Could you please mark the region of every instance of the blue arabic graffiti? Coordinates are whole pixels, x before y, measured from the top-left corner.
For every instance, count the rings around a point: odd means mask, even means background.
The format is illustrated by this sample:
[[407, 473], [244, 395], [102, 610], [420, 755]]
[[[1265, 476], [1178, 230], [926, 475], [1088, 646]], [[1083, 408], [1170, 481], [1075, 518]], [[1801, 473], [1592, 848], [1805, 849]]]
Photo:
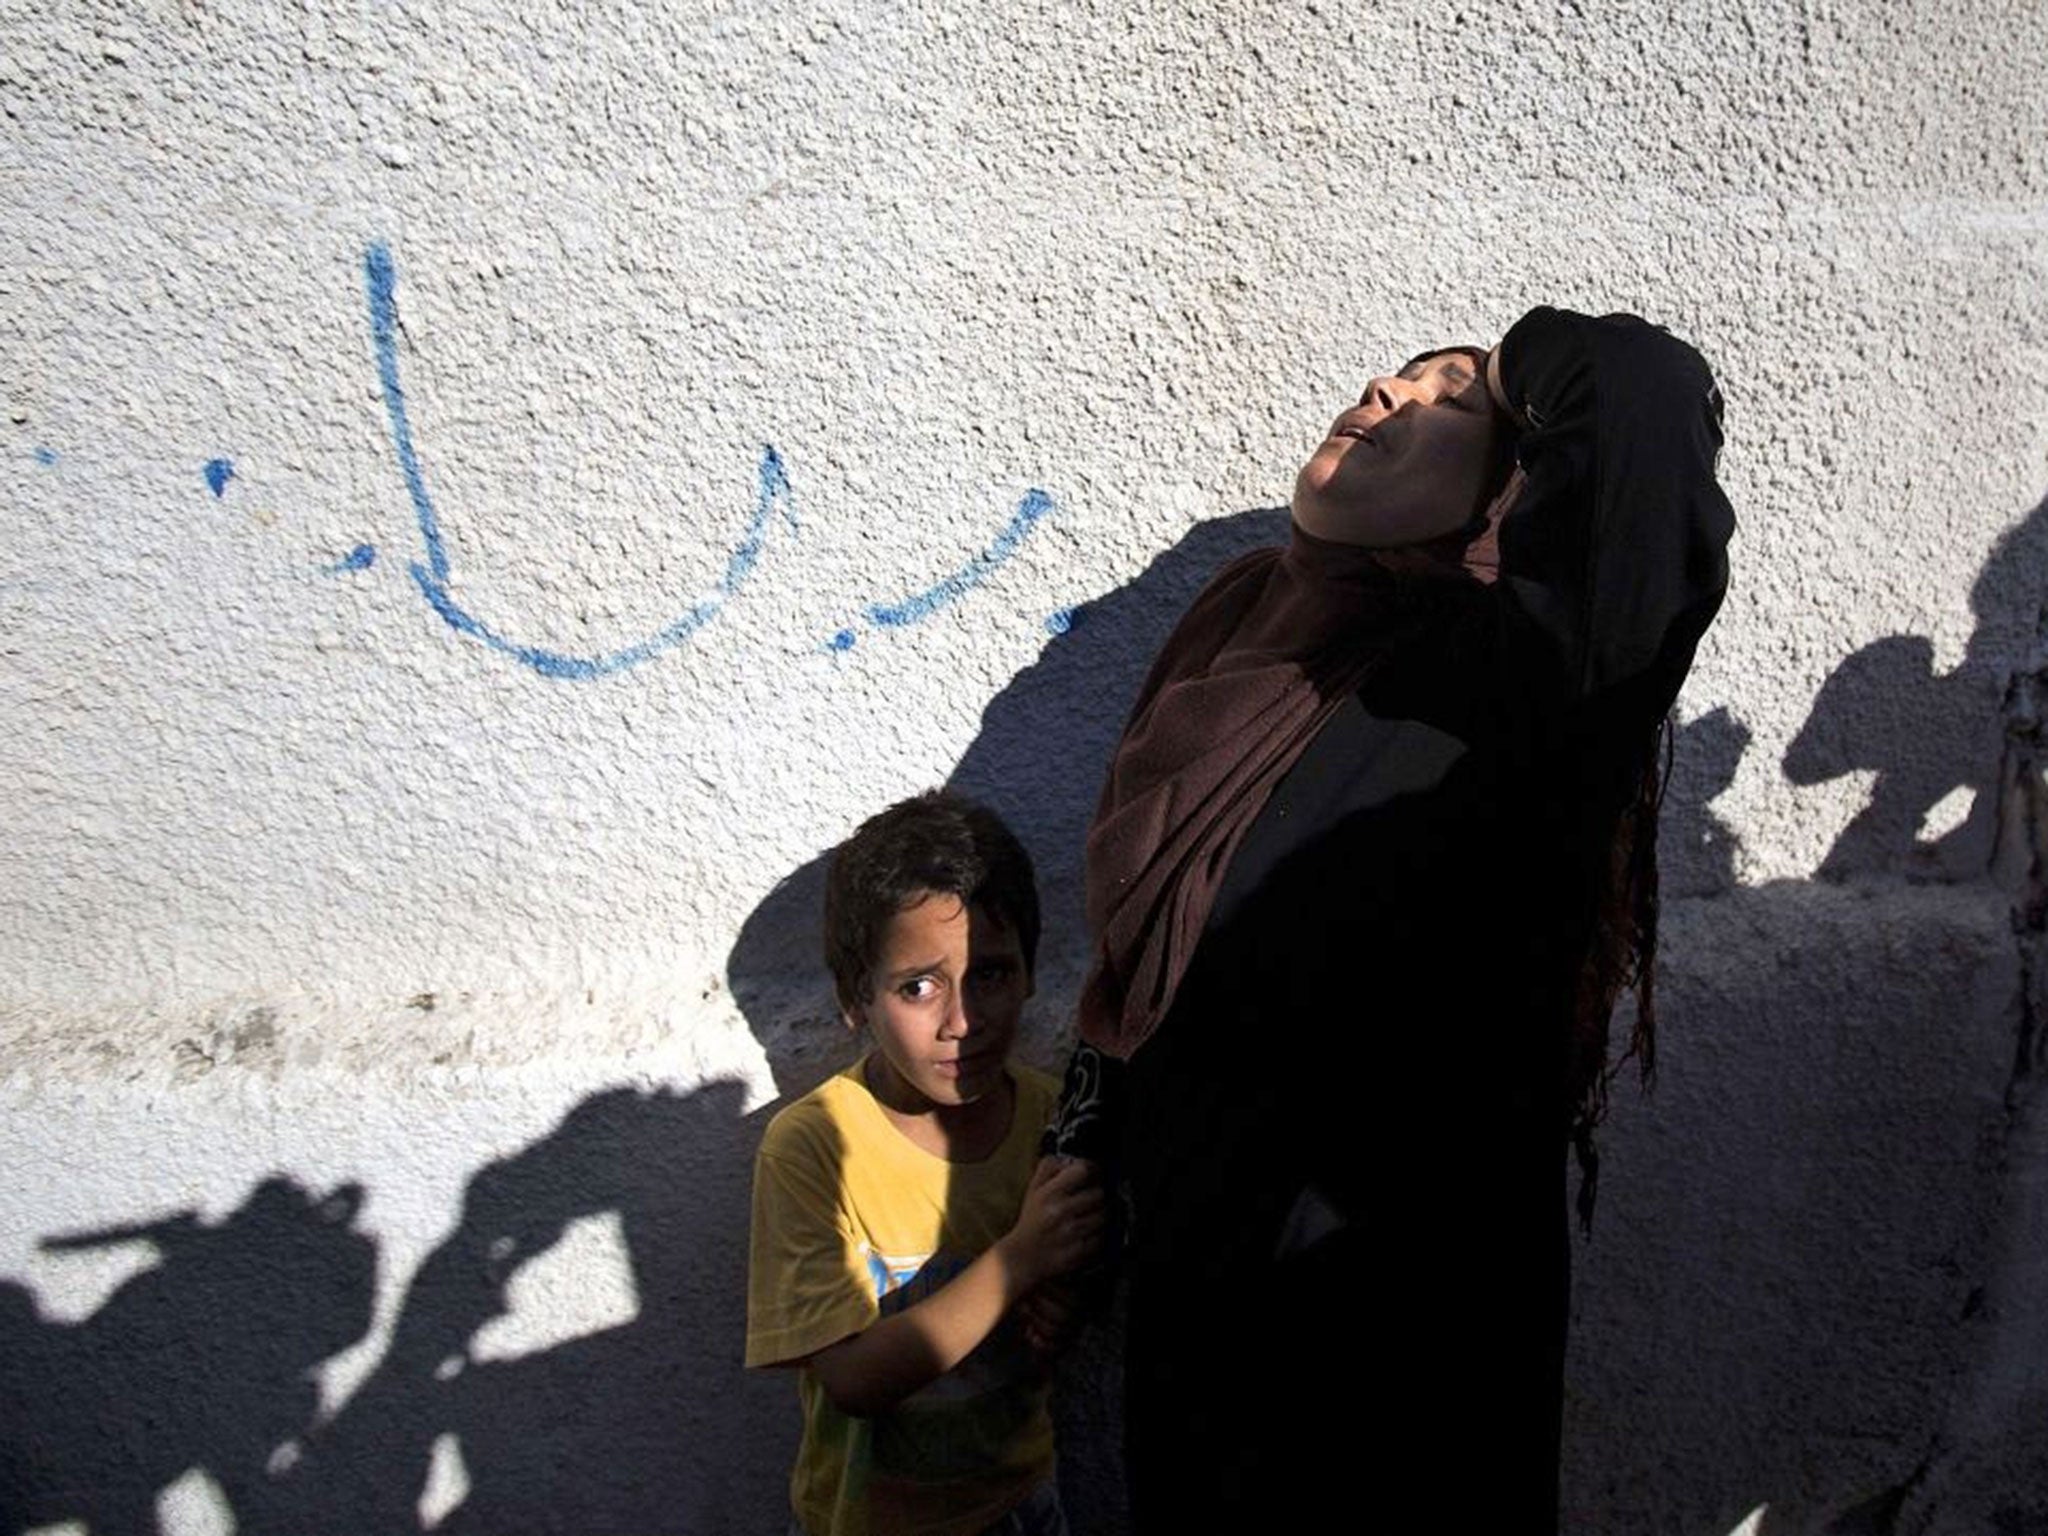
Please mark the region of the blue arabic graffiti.
[[[798, 529], [790, 481], [781, 456], [771, 444], [763, 447], [758, 469], [754, 512], [715, 590], [654, 635], [619, 649], [585, 657], [510, 640], [463, 607], [450, 592], [451, 568], [436, 509], [419, 460], [398, 368], [396, 267], [388, 245], [371, 243], [364, 255], [365, 288], [378, 371], [392, 442], [416, 517], [426, 558], [408, 565], [412, 579], [433, 610], [455, 630], [549, 678], [589, 679], [624, 670], [679, 646], [710, 621], [739, 590], [761, 556], [772, 516], [778, 509], [793, 532]], [[1055, 509], [1052, 497], [1035, 487], [1024, 495], [1009, 523], [989, 546], [957, 571], [895, 603], [869, 605], [862, 611], [869, 624], [886, 628], [917, 623], [979, 584], [1014, 554], [1033, 526]], [[333, 569], [361, 570], [375, 557], [371, 546], [361, 545]], [[842, 627], [827, 643], [828, 650], [845, 651], [856, 643], [856, 630]]]
[[621, 671], [680, 645], [711, 619], [742, 584], [761, 554], [771, 513], [779, 506], [792, 529], [796, 528], [789, 483], [779, 455], [771, 445], [764, 448], [759, 468], [755, 511], [743, 539], [731, 554], [717, 589], [655, 634], [620, 649], [585, 657], [509, 640], [462, 606], [448, 590], [451, 568], [438, 517], [416, 452], [397, 363], [396, 270], [388, 247], [378, 242], [365, 251], [365, 281], [380, 382], [394, 444], [425, 546], [427, 564], [411, 563], [408, 571], [430, 605], [453, 628], [547, 677], [586, 679]]
[[[899, 627], [918, 622], [978, 585], [1013, 554], [1034, 525], [1055, 508], [1051, 496], [1035, 487], [1024, 495], [1012, 519], [991, 544], [958, 571], [895, 604], [871, 604], [864, 610], [869, 622], [881, 627]], [[841, 630], [831, 643], [834, 649], [845, 650], [854, 642], [851, 630]]]

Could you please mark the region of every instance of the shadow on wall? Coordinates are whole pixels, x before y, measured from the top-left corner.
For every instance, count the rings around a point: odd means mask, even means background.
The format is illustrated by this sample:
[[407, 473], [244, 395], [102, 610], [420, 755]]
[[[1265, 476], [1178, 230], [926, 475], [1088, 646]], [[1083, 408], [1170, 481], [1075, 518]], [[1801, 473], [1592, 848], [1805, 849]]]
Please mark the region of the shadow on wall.
[[[1158, 647], [1205, 581], [1228, 559], [1284, 537], [1288, 513], [1272, 507], [1201, 522], [1130, 583], [1072, 610], [1068, 628], [986, 705], [979, 732], [946, 783], [996, 810], [1024, 842], [1035, 865], [1045, 914], [1040, 968], [1076, 963], [1083, 944], [1081, 851], [1103, 776], [1127, 709]], [[728, 957], [727, 977], [735, 999], [773, 1058], [791, 1032], [837, 1017], [819, 955], [818, 927], [827, 855], [820, 854], [783, 879], [747, 918]]]
[[1711, 802], [1730, 786], [1752, 733], [1725, 707], [1718, 707], [1704, 715], [1678, 724], [1669, 774], [1665, 782], [1658, 836], [1660, 888], [1664, 898], [1716, 896], [1734, 890], [1736, 883], [1735, 855], [1740, 843], [1733, 831], [1711, 808]]
[[[1648, 1104], [1620, 1095], [1596, 1241], [1580, 1252], [1566, 1447], [1567, 1525], [1584, 1531], [1668, 1530], [1719, 1536], [1768, 1498], [1764, 1531], [1904, 1532], [1938, 1488], [1955, 1508], [1979, 1500], [1986, 1529], [2048, 1529], [2039, 1434], [1943, 1450], [1944, 1405], [1960, 1388], [1996, 1205], [2023, 964], [2043, 916], [2027, 904], [2016, 945], [2011, 902], [1982, 878], [1992, 856], [2000, 787], [2015, 779], [2001, 733], [2038, 729], [2009, 680], [2039, 665], [2047, 503], [2000, 543], [1972, 591], [1979, 626], [1958, 669], [1935, 676], [1927, 641], [1894, 637], [1851, 656], [1824, 687], [1785, 764], [1797, 782], [1874, 769], [1874, 798], [1828, 855], [1829, 880], [1737, 889], [1734, 838], [1710, 805], [1733, 778], [1750, 733], [1724, 709], [1680, 728], [1662, 842], [1671, 906], [1663, 1091]], [[242, 1536], [377, 1532], [768, 1532], [781, 1530], [797, 1416], [787, 1378], [741, 1370], [751, 1152], [763, 1117], [743, 1118], [740, 1086], [714, 1083], [688, 1093], [620, 1089], [587, 1098], [548, 1136], [471, 1178], [459, 1223], [413, 1276], [383, 1359], [330, 1422], [317, 1423], [313, 1369], [368, 1331], [376, 1252], [354, 1223], [367, 1196], [352, 1185], [321, 1196], [274, 1177], [218, 1224], [182, 1217], [52, 1244], [153, 1240], [163, 1257], [78, 1325], [46, 1322], [22, 1288], [0, 1284], [0, 1536], [70, 1519], [100, 1536], [156, 1530], [158, 1494], [195, 1467], [213, 1480]], [[951, 784], [997, 806], [1033, 849], [1047, 901], [1047, 955], [1079, 961], [1081, 842], [1124, 710], [1154, 652], [1202, 582], [1228, 557], [1282, 535], [1285, 514], [1264, 510], [1199, 525], [1129, 585], [1097, 600], [993, 701]], [[844, 1050], [816, 949], [822, 861], [812, 860], [751, 914], [730, 957], [730, 981], [787, 1095]], [[515, 1285], [580, 1222], [613, 1220], [638, 1304], [629, 1319], [523, 1350], [479, 1345], [515, 1308]], [[1114, 1333], [1085, 1344], [1060, 1410], [1075, 1529], [1120, 1530]], [[1922, 838], [1928, 811], [1961, 786], [1976, 800], [1953, 831]], [[1933, 923], [1930, 891], [1899, 876], [1959, 881]], [[2031, 1402], [2048, 1424], [2048, 1387], [2034, 1371]]]
[[[165, 1262], [125, 1283], [98, 1312], [75, 1328], [43, 1322], [18, 1288], [6, 1292], [4, 1420], [0, 1424], [0, 1532], [76, 1519], [98, 1536], [156, 1531], [156, 1496], [192, 1467], [210, 1475], [240, 1536], [435, 1532], [688, 1533], [777, 1530], [795, 1429], [788, 1381], [742, 1373], [749, 1168], [758, 1126], [741, 1119], [743, 1087], [720, 1082], [689, 1093], [619, 1089], [585, 1099], [552, 1134], [471, 1179], [458, 1226], [424, 1261], [406, 1291], [385, 1356], [329, 1423], [316, 1423], [313, 1366], [363, 1336], [370, 1321], [375, 1245], [350, 1225], [362, 1197], [353, 1186], [317, 1200], [283, 1178], [266, 1181], [243, 1208], [215, 1227], [183, 1218], [81, 1241], [153, 1238]], [[638, 1308], [630, 1320], [522, 1353], [478, 1348], [483, 1330], [511, 1312], [514, 1279], [582, 1217], [615, 1218]]]
[[143, 1240], [155, 1244], [162, 1263], [122, 1284], [93, 1316], [74, 1326], [43, 1322], [28, 1292], [8, 1283], [0, 1290], [0, 1531], [76, 1521], [98, 1534], [153, 1531], [156, 1494], [195, 1466], [207, 1472], [237, 1510], [259, 1505], [273, 1451], [303, 1431], [318, 1407], [312, 1367], [361, 1338], [371, 1324], [375, 1245], [351, 1226], [362, 1196], [353, 1184], [318, 1200], [289, 1180], [274, 1177], [260, 1184], [243, 1206], [215, 1226], [186, 1213], [143, 1225], [47, 1240], [47, 1249], [84, 1249]]
[[1942, 1441], [1951, 1401], [1962, 1388], [1996, 1220], [2002, 1089], [2010, 1063], [2017, 966], [2002, 896], [1978, 885], [1953, 904], [1896, 880], [1858, 888], [1790, 880], [1665, 909], [1664, 1036], [1656, 1094], [1619, 1093], [1602, 1141], [1607, 1165], [1596, 1232], [1574, 1252], [1574, 1317], [1566, 1403], [1565, 1530], [1725, 1536], [1762, 1504], [1756, 1536], [1902, 1536], [1919, 1525], [1834, 1523], [1905, 1488]]
[[[376, 1246], [352, 1225], [365, 1197], [354, 1185], [319, 1198], [281, 1177], [264, 1182], [241, 1210], [211, 1226], [189, 1216], [57, 1242], [155, 1241], [163, 1263], [127, 1281], [94, 1316], [75, 1326], [43, 1321], [26, 1290], [0, 1285], [0, 1533], [74, 1519], [96, 1535], [157, 1530], [158, 1495], [194, 1468], [211, 1478], [241, 1536], [379, 1532], [766, 1532], [782, 1529], [798, 1417], [787, 1379], [742, 1371], [749, 1176], [763, 1116], [742, 1120], [740, 1087], [717, 1083], [686, 1094], [619, 1090], [587, 1099], [548, 1137], [473, 1176], [457, 1228], [425, 1259], [407, 1288], [385, 1356], [330, 1422], [318, 1423], [314, 1368], [369, 1330]], [[1047, 904], [1047, 953], [1078, 947], [1080, 845], [1125, 707], [1159, 643], [1216, 565], [1283, 532], [1285, 511], [1256, 511], [1199, 525], [1133, 583], [1075, 611], [1068, 631], [996, 698], [952, 783], [996, 806], [1030, 844]], [[785, 1100], [846, 1058], [817, 947], [823, 858], [788, 878], [747, 921], [731, 957], [731, 985], [767, 1050]], [[514, 1278], [583, 1217], [615, 1215], [639, 1304], [632, 1321], [511, 1357], [480, 1357], [478, 1336], [510, 1311]], [[1113, 1443], [1115, 1426], [1100, 1415], [1088, 1438]]]
[[1892, 636], [1872, 643], [1845, 660], [1824, 684], [1807, 721], [1785, 753], [1784, 774], [1795, 784], [1815, 784], [1859, 769], [1875, 773], [1869, 802], [1834, 843], [1818, 872], [1827, 881], [1891, 872], [1913, 879], [1958, 880], [1984, 875], [1993, 859], [2001, 790], [1998, 780], [2008, 692], [2015, 674], [2038, 665], [2036, 627], [2048, 571], [2048, 502], [2044, 502], [1997, 544], [1972, 587], [1971, 603], [1977, 622], [1960, 663], [1946, 674], [1935, 671], [1933, 641], [1923, 636]]
[[2037, 1144], [2025, 1143], [2033, 1012], [2045, 920], [2039, 856], [2040, 688], [2048, 673], [2048, 502], [1999, 541], [1971, 589], [1976, 626], [1957, 667], [1937, 674], [1927, 637], [1888, 636], [1847, 657], [1822, 687], [1782, 766], [1795, 784], [1872, 773], [1871, 799], [1831, 846], [1816, 880], [1734, 888], [1731, 844], [1706, 805], [1731, 779], [1749, 733], [1721, 710], [1683, 729], [1661, 837], [1670, 894], [1714, 898], [1667, 908], [1664, 1073], [1655, 1099], [1618, 1096], [1598, 1237], [1580, 1253], [1566, 1447], [1569, 1530], [1660, 1529], [1723, 1536], [1764, 1502], [1756, 1536], [1893, 1536], [1932, 1530], [2048, 1531], [2048, 1323], [2017, 1321], [2043, 1306], [2039, 1250], [2017, 1287], [2000, 1252], [2047, 1220]]

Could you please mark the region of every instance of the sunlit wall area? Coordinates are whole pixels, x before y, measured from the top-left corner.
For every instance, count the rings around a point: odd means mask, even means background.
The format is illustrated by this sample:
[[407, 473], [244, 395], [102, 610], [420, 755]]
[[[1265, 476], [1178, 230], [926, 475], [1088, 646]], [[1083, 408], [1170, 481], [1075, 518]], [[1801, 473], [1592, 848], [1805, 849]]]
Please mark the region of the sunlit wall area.
[[[2042, 1094], [2048, 519], [2048, 9], [2021, 4], [1234, 4], [431, 6], [94, 5], [0, 7], [0, 952], [0, 1380], [0, 1531], [514, 1529], [541, 1507], [573, 1531], [776, 1531], [796, 1415], [789, 1381], [740, 1371], [748, 1162], [769, 1108], [845, 1057], [815, 944], [819, 857], [869, 811], [946, 781], [996, 803], [1037, 856], [1050, 915], [1028, 1055], [1057, 1062], [1080, 966], [1079, 846], [1124, 705], [1177, 612], [1224, 558], [1280, 534], [1295, 465], [1367, 377], [1434, 341], [1492, 341], [1533, 303], [1639, 311], [1699, 343], [1728, 400], [1722, 476], [1740, 520], [1733, 589], [1683, 699], [1666, 812], [1663, 1083], [1617, 1096], [1594, 1239], [1578, 1248], [1563, 1501], [1573, 1531], [2028, 1530], [2048, 1512], [2048, 1098]], [[1085, 1528], [1118, 1528], [1103, 1338], [1071, 1369], [1066, 1475]]]

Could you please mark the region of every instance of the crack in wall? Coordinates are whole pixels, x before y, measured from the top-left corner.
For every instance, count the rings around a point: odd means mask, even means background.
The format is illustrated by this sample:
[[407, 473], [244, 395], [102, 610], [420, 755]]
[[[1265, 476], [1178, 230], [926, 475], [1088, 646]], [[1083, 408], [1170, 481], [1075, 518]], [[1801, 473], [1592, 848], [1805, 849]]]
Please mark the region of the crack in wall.
[[1982, 1284], [1972, 1288], [1962, 1314], [1961, 1348], [1953, 1396], [1924, 1456], [1905, 1479], [1837, 1514], [1822, 1527], [1826, 1536], [1932, 1536], [1963, 1529], [2017, 1533], [2048, 1528], [2048, 1490], [2040, 1470], [2048, 1461], [2048, 1413], [2048, 1258], [2048, 1095], [2041, 1092], [2048, 1017], [2048, 767], [2048, 601], [2036, 608], [2031, 653], [2008, 673], [2001, 703], [2004, 732], [1998, 772], [1995, 834], [1985, 874], [2010, 897], [2009, 917], [2018, 977], [2014, 1039], [1990, 1167], [1996, 1186], [1989, 1204]]
[[1993, 854], [1993, 874], [2014, 896], [2012, 919], [2022, 976], [2021, 1017], [2006, 1105], [2010, 1119], [2042, 1067], [2040, 948], [2048, 929], [2048, 763], [2043, 760], [2044, 704], [2048, 704], [2048, 602], [2037, 609], [2032, 657], [2010, 676], [2004, 698], [2005, 742], [1998, 835]]
[[2048, 972], [2048, 696], [2048, 602], [2037, 607], [2031, 655], [2009, 674], [2002, 704], [2005, 740], [2000, 765], [1998, 823], [1988, 874], [2011, 896], [2010, 918], [2019, 978], [2014, 1044], [1994, 1167], [1997, 1183], [1984, 1285], [1973, 1292], [1966, 1316], [1970, 1354], [1954, 1402], [1926, 1458], [1903, 1485], [1829, 1528], [1840, 1533], [1869, 1531], [1874, 1536], [1922, 1536], [1965, 1527], [2002, 1533], [2041, 1529], [2048, 1518], [2048, 1491], [2040, 1471], [2048, 1460], [2048, 1297], [2048, 1094], [2042, 1093]]

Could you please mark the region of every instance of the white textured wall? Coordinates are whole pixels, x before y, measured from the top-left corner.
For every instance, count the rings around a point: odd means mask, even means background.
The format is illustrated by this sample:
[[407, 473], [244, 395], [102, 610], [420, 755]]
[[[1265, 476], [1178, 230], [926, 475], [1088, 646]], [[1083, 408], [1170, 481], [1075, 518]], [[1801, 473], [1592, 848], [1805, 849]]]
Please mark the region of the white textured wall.
[[[336, 1528], [778, 1530], [788, 1384], [736, 1372], [745, 1161], [765, 1105], [835, 1048], [810, 956], [815, 857], [880, 803], [948, 777], [1000, 802], [1039, 852], [1054, 912], [1036, 1050], [1049, 1057], [1071, 983], [1077, 842], [1123, 698], [1178, 605], [1225, 551], [1268, 532], [1297, 460], [1366, 374], [1436, 340], [1491, 340], [1531, 302], [1637, 309], [1699, 341], [1730, 400], [1724, 476], [1742, 522], [1734, 591], [1690, 686], [1666, 850], [1673, 888], [1665, 1092], [1617, 1114], [1600, 1236], [1582, 1255], [1566, 1472], [1574, 1529], [1722, 1534], [1761, 1503], [1766, 1531], [1815, 1528], [1860, 1502], [1885, 1531], [2046, 1519], [2048, 1112], [2038, 1088], [2039, 780], [2031, 689], [2048, 557], [2048, 14], [2032, 3], [1415, 4], [604, 7], [0, 4], [0, 792], [0, 1160], [0, 1341], [14, 1444], [0, 1527], [162, 1516], [173, 1531]], [[188, 1211], [182, 1232], [80, 1250], [50, 1240]]]

